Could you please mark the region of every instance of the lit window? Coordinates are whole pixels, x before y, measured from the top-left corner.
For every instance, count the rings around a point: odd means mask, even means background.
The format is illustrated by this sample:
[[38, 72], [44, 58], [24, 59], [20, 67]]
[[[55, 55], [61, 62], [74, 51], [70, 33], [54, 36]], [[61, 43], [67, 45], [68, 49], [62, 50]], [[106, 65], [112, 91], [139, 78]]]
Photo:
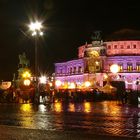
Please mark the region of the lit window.
[[120, 72], [124, 71], [123, 70], [123, 64], [119, 64]]
[[139, 71], [140, 71], [140, 63], [136, 63], [136, 70]]
[[133, 69], [132, 63], [128, 63], [127, 65], [127, 69], [128, 71], [132, 71]]

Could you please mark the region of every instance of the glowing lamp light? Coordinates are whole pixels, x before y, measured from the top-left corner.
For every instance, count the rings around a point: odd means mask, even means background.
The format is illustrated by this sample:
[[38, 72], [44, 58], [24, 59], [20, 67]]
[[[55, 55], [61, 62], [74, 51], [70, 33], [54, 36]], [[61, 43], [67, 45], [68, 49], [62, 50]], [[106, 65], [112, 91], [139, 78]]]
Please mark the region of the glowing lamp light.
[[75, 89], [76, 87], [75, 83], [71, 82], [73, 83], [70, 83], [69, 88], [70, 89]]
[[35, 30], [32, 34], [32, 36], [38, 35], [37, 34], [37, 32]]
[[94, 63], [97, 65], [99, 65], [99, 62], [97, 61]]
[[118, 65], [117, 64], [113, 64], [112, 66], [111, 64], [110, 71], [115, 74], [116, 73], [118, 73], [120, 69]]
[[60, 102], [56, 102], [54, 105], [54, 111], [57, 112], [61, 112], [62, 110], [62, 104]]
[[32, 31], [39, 30], [42, 28], [42, 23], [38, 21], [34, 22], [33, 24], [33, 22], [29, 25], [29, 29]]
[[107, 79], [109, 77], [107, 76], [109, 75], [105, 74], [103, 75], [104, 79]]
[[41, 31], [43, 27], [41, 22], [37, 21], [33, 22], [31, 22], [28, 26], [30, 31], [32, 32], [32, 36], [38, 36], [36, 35], [43, 36], [43, 32]]
[[46, 84], [47, 80], [46, 76], [42, 76], [39, 78], [39, 82], [42, 84]]
[[88, 87], [86, 88], [90, 87], [91, 83], [88, 81], [85, 82], [85, 87]]
[[40, 32], [40, 36], [43, 36], [44, 33], [42, 32]]
[[32, 104], [22, 104], [20, 108], [21, 111], [24, 112], [31, 112], [32, 109], [30, 108], [32, 108], [31, 105]]
[[50, 82], [48, 83], [51, 88], [52, 86], [54, 85]]
[[25, 71], [22, 75], [23, 78], [30, 78], [31, 76], [31, 75], [29, 71]]
[[29, 86], [31, 82], [29, 79], [25, 79], [24, 81], [24, 85], [27, 86]]
[[84, 105], [84, 112], [88, 113], [91, 112], [91, 104], [89, 102], [85, 102]]
[[58, 87], [60, 87], [62, 83], [60, 80], [56, 80], [55, 85]]

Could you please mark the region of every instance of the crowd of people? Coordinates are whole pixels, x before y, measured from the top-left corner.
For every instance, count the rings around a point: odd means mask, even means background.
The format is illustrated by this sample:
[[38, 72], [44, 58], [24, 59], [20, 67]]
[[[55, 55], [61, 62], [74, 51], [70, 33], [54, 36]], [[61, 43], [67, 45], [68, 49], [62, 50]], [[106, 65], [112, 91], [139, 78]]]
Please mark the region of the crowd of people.
[[[126, 90], [122, 92], [118, 92], [110, 94], [104, 93], [98, 90], [98, 89], [94, 89], [91, 91], [78, 91], [63, 90], [59, 91], [55, 90], [49, 91], [50, 92], [44, 91], [40, 92], [38, 95], [39, 101], [41, 97], [42, 103], [51, 102], [53, 103], [54, 102], [57, 100], [57, 101], [66, 102], [73, 102], [94, 101], [112, 100], [117, 100], [121, 102], [123, 104], [138, 104], [138, 100], [140, 93], [140, 92], [136, 91], [128, 90]], [[14, 91], [10, 89], [4, 91], [0, 90], [0, 103], [20, 103], [20, 101], [21, 99], [23, 103], [29, 102], [33, 103], [34, 101], [35, 94], [33, 92], [27, 93], [29, 92], [25, 93], [25, 92], [23, 93], [19, 91], [14, 92]]]

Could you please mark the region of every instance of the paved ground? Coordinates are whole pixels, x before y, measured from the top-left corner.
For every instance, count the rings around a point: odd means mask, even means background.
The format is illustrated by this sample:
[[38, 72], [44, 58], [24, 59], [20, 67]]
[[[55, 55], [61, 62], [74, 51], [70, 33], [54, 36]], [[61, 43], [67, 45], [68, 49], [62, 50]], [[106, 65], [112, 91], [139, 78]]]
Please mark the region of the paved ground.
[[117, 102], [96, 102], [92, 103], [88, 102], [80, 103], [73, 103], [65, 104], [59, 102], [49, 105], [43, 105], [35, 106], [31, 104], [0, 104], [0, 139], [10, 140], [8, 139], [15, 140], [26, 140], [30, 140], [35, 139], [40, 140], [44, 139], [45, 140], [49, 139], [50, 140], [69, 139], [76, 140], [104, 139], [108, 139], [106, 140], [113, 139], [133, 139], [140, 138], [140, 110], [139, 106], [135, 106], [123, 105]]
[[114, 136], [104, 135], [100, 134], [100, 135], [93, 134], [86, 132], [82, 132], [82, 133], [79, 131], [74, 132], [68, 131], [49, 131], [43, 130], [29, 129], [14, 127], [4, 126], [0, 126], [0, 140], [104, 140], [122, 140], [126, 139], [129, 140], [133, 140], [137, 138], [125, 137]]

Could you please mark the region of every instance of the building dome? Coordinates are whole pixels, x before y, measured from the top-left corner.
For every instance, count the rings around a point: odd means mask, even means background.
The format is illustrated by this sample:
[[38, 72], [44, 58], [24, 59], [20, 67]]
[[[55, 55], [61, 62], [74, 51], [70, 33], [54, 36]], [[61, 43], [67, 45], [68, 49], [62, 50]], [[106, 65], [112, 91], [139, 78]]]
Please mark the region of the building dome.
[[111, 34], [107, 36], [106, 36], [105, 40], [107, 41], [111, 41], [114, 40], [112, 41], [125, 40], [140, 40], [140, 30], [127, 29], [126, 27], [126, 29], [122, 29], [112, 33], [113, 34]]

